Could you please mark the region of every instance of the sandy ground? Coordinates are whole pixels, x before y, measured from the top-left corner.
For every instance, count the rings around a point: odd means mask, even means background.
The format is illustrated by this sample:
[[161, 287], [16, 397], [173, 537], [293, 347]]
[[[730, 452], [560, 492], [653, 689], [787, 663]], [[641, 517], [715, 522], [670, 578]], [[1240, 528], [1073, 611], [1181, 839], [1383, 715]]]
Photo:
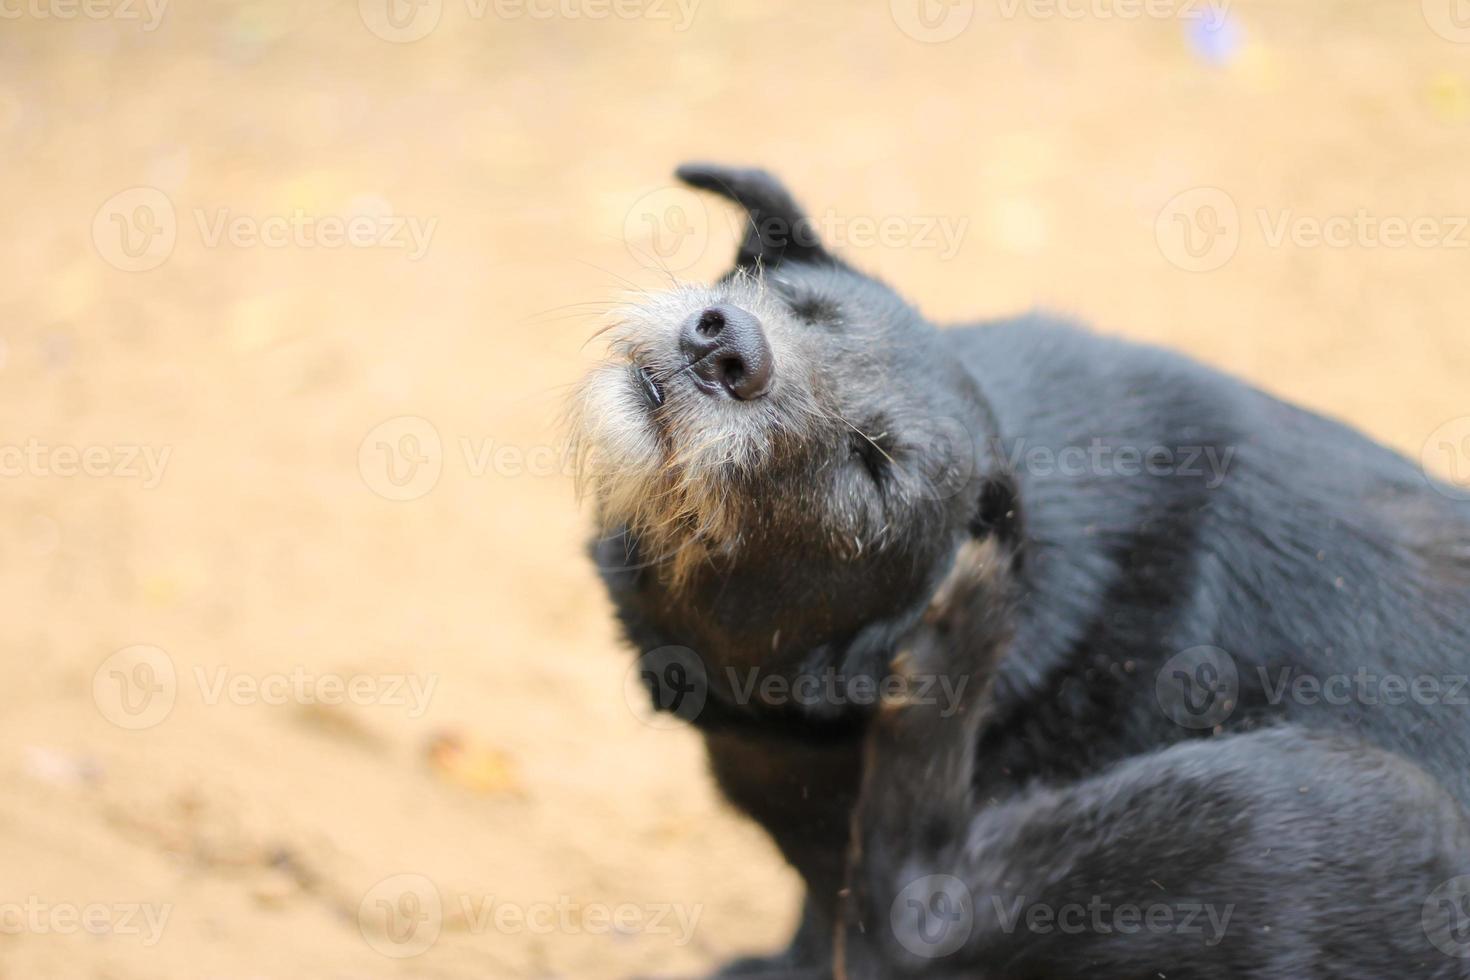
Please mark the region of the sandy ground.
[[[760, 835], [716, 802], [691, 733], [650, 724], [625, 698], [626, 655], [579, 547], [589, 524], [554, 456], [564, 387], [589, 363], [601, 304], [662, 280], [645, 255], [697, 278], [715, 274], [732, 249], [723, 211], [668, 187], [671, 166], [693, 156], [778, 167], [857, 263], [893, 280], [941, 319], [1049, 306], [1125, 335], [1171, 344], [1358, 425], [1416, 457], [1428, 441], [1440, 470], [1470, 478], [1470, 301], [1470, 92], [1470, 37], [1447, 2], [1236, 2], [1222, 31], [1203, 36], [1182, 11], [1130, 18], [1108, 3], [958, 0], [919, 19], [913, 3], [630, 0], [602, 19], [595, 0], [534, 8], [429, 0], [387, 18], [382, 3], [180, 2], [153, 13], [140, 0], [15, 0], [0, 20], [0, 153], [5, 165], [0, 334], [0, 633], [7, 669], [0, 715], [0, 978], [678, 977], [781, 938], [794, 918], [795, 884]], [[1391, 248], [1388, 220], [1429, 220], [1419, 241]]]

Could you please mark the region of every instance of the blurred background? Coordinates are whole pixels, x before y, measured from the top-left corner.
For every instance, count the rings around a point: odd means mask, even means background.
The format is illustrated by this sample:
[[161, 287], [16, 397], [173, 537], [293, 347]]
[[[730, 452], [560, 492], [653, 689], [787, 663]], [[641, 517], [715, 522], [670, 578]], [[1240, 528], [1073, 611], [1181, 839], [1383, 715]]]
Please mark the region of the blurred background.
[[693, 975], [738, 952], [778, 945], [795, 920], [796, 885], [762, 837], [716, 802], [694, 735], [651, 718], [625, 687], [630, 663], [581, 548], [590, 524], [561, 462], [557, 417], [567, 386], [591, 363], [605, 305], [678, 276], [714, 277], [734, 253], [729, 214], [671, 185], [672, 166], [691, 157], [766, 165], [784, 176], [841, 253], [947, 321], [1049, 307], [1118, 334], [1177, 347], [1310, 407], [1345, 418], [1470, 490], [1470, 7], [1462, 0], [805, 0], [335, 0], [319, 4], [145, 0], [0, 1], [0, 154], [6, 174], [0, 328], [0, 581], [6, 673], [0, 723], [0, 977], [601, 977]]

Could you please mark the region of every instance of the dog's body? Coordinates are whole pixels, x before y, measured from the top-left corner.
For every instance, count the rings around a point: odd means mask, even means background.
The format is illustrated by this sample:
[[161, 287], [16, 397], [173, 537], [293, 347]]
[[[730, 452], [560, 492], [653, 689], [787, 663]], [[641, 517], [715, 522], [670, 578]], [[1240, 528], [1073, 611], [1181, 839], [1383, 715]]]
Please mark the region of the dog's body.
[[[1022, 598], [1015, 647], [1025, 655], [1000, 660], [996, 691], [998, 723], [981, 744], [986, 770], [1007, 769], [1020, 778], [1069, 779], [1196, 731], [1240, 728], [1268, 718], [1349, 731], [1421, 764], [1461, 802], [1470, 805], [1470, 690], [1449, 690], [1470, 671], [1470, 505], [1433, 489], [1421, 469], [1344, 426], [1296, 408], [1178, 355], [1030, 319], [948, 333], [991, 404], [1013, 463], [1024, 527], [1016, 578]], [[1155, 696], [1158, 673], [1170, 658], [1199, 645], [1223, 649], [1237, 670], [1236, 705], [1200, 706], [1200, 719], [1171, 718]], [[1355, 675], [1361, 668], [1374, 686], [1387, 677], [1445, 679], [1442, 703], [1374, 705], [1333, 693], [1293, 697], [1295, 674], [1321, 679]], [[1028, 462], [1025, 454], [1041, 447], [1053, 454], [1100, 443], [1112, 452], [1078, 476]], [[1174, 459], [1149, 477], [1124, 449], [1144, 458], [1158, 448]]]
[[[787, 539], [807, 580], [814, 562], [789, 524], [706, 551], [709, 573], [675, 588], [651, 572], [639, 527], [627, 522], [596, 551], [629, 637], [642, 650], [682, 643], [705, 656], [707, 705], [693, 721], [705, 729], [713, 772], [728, 798], [765, 827], [808, 884], [805, 920], [787, 955], [733, 965], [725, 975], [765, 977], [970, 977], [1191, 977], [1466, 976], [1470, 942], [1461, 933], [1470, 860], [1463, 813], [1470, 789], [1470, 505], [1441, 492], [1411, 463], [1354, 432], [1176, 355], [1031, 318], [928, 334], [913, 324], [915, 353], [888, 354], [876, 385], [918, 364], [974, 437], [973, 477], [955, 493], [883, 523], [879, 544], [832, 562], [830, 607], [875, 609], [867, 618], [810, 622], [824, 583], [818, 578], [791, 613], [757, 585], [772, 567], [766, 550]], [[961, 715], [940, 718], [930, 706], [773, 705], [732, 696], [735, 664], [772, 674], [830, 670], [847, 677], [889, 676], [895, 655], [915, 648], [930, 674], [976, 680]], [[995, 915], [1000, 907], [1156, 907], [1165, 900], [1237, 915], [1210, 944], [1180, 927], [1070, 932]], [[796, 279], [831, 259], [775, 246], [762, 227], [775, 213], [801, 220], [787, 196], [748, 173], [701, 169], [690, 181], [736, 198], [753, 216], [741, 262], [776, 266]], [[971, 587], [960, 626], [924, 620], [966, 541], [989, 543], [985, 583]], [[965, 908], [964, 937], [947, 927], [937, 945], [921, 920], [940, 908]], [[881, 605], [847, 578], [873, 548], [890, 549], [862, 570], [883, 585]], [[883, 390], [838, 403], [849, 416], [864, 398], [882, 403], [881, 419], [903, 418]], [[908, 904], [921, 916], [917, 935], [903, 932]], [[727, 608], [733, 591], [756, 626]], [[750, 652], [768, 634], [768, 664]], [[890, 463], [908, 467], [899, 437]], [[892, 320], [886, 301], [862, 307]]]

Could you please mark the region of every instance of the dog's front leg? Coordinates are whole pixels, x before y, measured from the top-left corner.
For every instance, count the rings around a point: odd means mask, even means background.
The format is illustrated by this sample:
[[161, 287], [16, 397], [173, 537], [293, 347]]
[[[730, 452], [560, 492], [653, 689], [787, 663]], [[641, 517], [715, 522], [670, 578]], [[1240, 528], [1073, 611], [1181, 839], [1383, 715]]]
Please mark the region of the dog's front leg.
[[[843, 902], [835, 936], [834, 973], [841, 980], [889, 980], [903, 959], [894, 955], [895, 930], [914, 913], [932, 916], [920, 941], [926, 946], [944, 947], [952, 903], [939, 869], [953, 866], [955, 842], [963, 840], [977, 809], [974, 787], [977, 743], [989, 700], [989, 683], [1011, 633], [1005, 570], [1010, 556], [994, 538], [969, 542], [961, 548], [949, 577], [937, 592], [924, 621], [891, 664], [899, 689], [886, 699], [870, 727], [865, 744], [862, 785], [853, 814]], [[906, 882], [927, 876], [932, 880], [913, 885]]]

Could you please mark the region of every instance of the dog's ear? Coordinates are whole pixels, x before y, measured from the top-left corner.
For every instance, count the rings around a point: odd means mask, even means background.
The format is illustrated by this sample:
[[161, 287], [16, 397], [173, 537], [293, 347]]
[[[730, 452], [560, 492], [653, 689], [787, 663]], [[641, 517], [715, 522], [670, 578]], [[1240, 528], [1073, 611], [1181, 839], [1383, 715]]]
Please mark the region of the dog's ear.
[[738, 204], [746, 213], [746, 226], [736, 258], [736, 265], [743, 268], [774, 267], [784, 261], [829, 262], [834, 261], [818, 238], [817, 229], [779, 180], [765, 170], [750, 168], [738, 168], [706, 163], [686, 163], [676, 170], [677, 177], [689, 186], [717, 194]]

